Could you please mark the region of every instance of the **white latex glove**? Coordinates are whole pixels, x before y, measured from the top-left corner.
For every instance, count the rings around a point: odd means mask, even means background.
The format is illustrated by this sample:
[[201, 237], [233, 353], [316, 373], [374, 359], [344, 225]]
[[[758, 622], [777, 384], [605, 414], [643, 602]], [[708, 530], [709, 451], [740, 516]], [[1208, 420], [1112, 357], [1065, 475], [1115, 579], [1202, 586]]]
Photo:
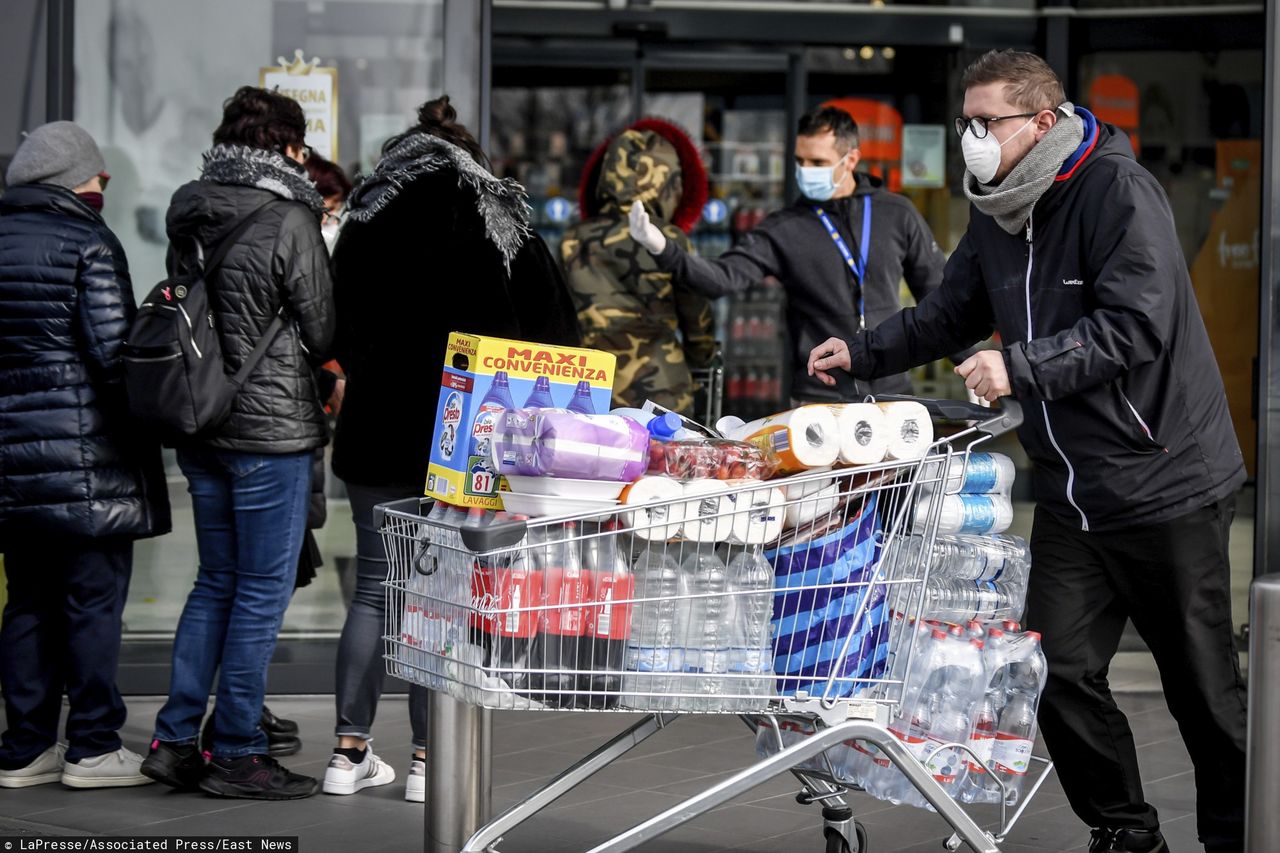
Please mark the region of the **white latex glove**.
[[629, 214], [629, 229], [631, 238], [651, 253], [655, 255], [660, 254], [666, 247], [666, 239], [659, 228], [652, 224], [642, 202], [636, 201], [632, 204]]

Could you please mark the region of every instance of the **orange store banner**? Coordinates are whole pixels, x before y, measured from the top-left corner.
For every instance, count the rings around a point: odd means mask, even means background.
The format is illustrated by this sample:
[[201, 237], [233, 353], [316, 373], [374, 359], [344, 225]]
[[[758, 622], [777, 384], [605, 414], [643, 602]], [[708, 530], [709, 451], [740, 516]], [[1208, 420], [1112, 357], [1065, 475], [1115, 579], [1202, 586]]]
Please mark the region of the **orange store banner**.
[[1135, 82], [1124, 75], [1110, 74], [1095, 78], [1089, 88], [1087, 106], [1099, 120], [1114, 125], [1128, 134], [1135, 155], [1139, 153], [1140, 143], [1139, 136], [1140, 110], [1139, 91]]

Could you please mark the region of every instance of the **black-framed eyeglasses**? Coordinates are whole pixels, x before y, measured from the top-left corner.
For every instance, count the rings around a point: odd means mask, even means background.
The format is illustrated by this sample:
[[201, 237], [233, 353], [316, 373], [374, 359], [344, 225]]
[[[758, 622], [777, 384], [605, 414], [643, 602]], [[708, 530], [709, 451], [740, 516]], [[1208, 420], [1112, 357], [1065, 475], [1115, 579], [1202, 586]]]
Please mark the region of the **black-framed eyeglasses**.
[[1028, 118], [1036, 116], [1038, 111], [1004, 116], [988, 117], [977, 116], [973, 117], [959, 116], [954, 119], [954, 126], [958, 136], [963, 137], [966, 130], [971, 131], [976, 138], [981, 139], [988, 135], [990, 124], [1001, 121], [1019, 118]]

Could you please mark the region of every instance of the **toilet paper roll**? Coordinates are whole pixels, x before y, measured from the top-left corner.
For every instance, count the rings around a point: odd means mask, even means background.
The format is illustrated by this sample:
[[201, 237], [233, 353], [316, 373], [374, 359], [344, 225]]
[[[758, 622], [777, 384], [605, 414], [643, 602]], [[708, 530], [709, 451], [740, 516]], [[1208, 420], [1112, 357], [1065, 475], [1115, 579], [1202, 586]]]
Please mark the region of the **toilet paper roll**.
[[919, 403], [912, 401], [896, 401], [875, 404], [882, 410], [885, 417], [888, 436], [886, 459], [908, 461], [918, 459], [924, 456], [933, 442], [933, 425], [927, 410]]
[[821, 490], [796, 502], [788, 502], [785, 513], [785, 528], [789, 529], [798, 527], [811, 523], [820, 518], [825, 518], [840, 506], [840, 489], [838, 483], [832, 483]]
[[[953, 494], [943, 496], [939, 518], [937, 532], [945, 534], [969, 534], [982, 536], [1003, 533], [1012, 524], [1013, 510], [1009, 496], [1001, 494]], [[922, 532], [926, 527], [933, 498], [922, 498], [916, 504], [914, 516], [915, 529]]]
[[835, 414], [826, 406], [812, 404], [751, 422], [737, 429], [728, 437], [754, 444], [777, 455], [780, 461], [779, 473], [788, 474], [829, 466], [835, 463], [840, 453], [839, 429]]
[[866, 403], [834, 405], [830, 407], [836, 415], [841, 443], [839, 461], [845, 464], [854, 465], [876, 464], [883, 461], [887, 452], [890, 435], [886, 416], [878, 405]]
[[785, 514], [785, 496], [780, 488], [760, 488], [760, 482], [752, 480], [725, 481], [725, 485], [740, 490], [729, 495], [736, 509], [733, 516], [731, 529], [728, 541], [735, 544], [758, 545], [771, 543], [778, 539], [782, 532]]
[[[782, 486], [786, 500], [792, 502], [814, 495], [835, 483], [835, 478], [816, 478], [797, 483], [790, 483]], [[831, 469], [821, 468], [807, 472], [811, 474]]]
[[[622, 504], [629, 506], [635, 505], [636, 509], [623, 512], [621, 521], [639, 538], [650, 541], [666, 541], [680, 537], [684, 518], [685, 504], [678, 500], [684, 496], [684, 488], [680, 482], [663, 476], [645, 476], [625, 488], [620, 497]], [[650, 506], [646, 504], [676, 500], [670, 504]]]
[[726, 541], [732, 531], [735, 503], [724, 481], [710, 480], [693, 480], [684, 484], [685, 502], [683, 512], [682, 536], [685, 540], [702, 543], [717, 543]]

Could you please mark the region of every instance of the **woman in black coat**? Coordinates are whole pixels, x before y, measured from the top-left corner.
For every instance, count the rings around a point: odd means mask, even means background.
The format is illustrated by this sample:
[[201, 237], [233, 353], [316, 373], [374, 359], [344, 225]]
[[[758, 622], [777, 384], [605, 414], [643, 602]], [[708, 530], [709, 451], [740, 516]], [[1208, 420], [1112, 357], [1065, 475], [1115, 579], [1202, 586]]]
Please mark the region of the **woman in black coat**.
[[[132, 567], [133, 540], [169, 532], [170, 516], [158, 443], [141, 440], [128, 416], [122, 376], [121, 345], [136, 310], [124, 251], [100, 215], [107, 176], [102, 156], [89, 134], [71, 122], [54, 122], [29, 133], [7, 171], [8, 190], [0, 201], [0, 551], [4, 554], [8, 593], [0, 636], [0, 683], [5, 699], [7, 725], [0, 748], [0, 787], [20, 787], [57, 781], [80, 789], [149, 783], [139, 771], [141, 757], [123, 747], [118, 734], [127, 714], [116, 684], [123, 611]], [[66, 751], [56, 741], [64, 687], [69, 698]]]
[[[212, 433], [177, 446], [177, 460], [190, 486], [200, 566], [176, 632], [168, 700], [157, 715], [153, 748], [141, 770], [149, 776], [178, 789], [198, 788], [220, 797], [291, 800], [312, 795], [319, 788], [316, 779], [287, 771], [268, 754], [268, 739], [261, 726], [266, 670], [293, 587], [306, 523], [314, 451], [328, 443], [327, 426], [313, 368], [328, 358], [334, 321], [328, 257], [319, 227], [324, 204], [304, 169], [306, 123], [300, 104], [282, 94], [245, 86], [227, 101], [199, 179], [176, 190], [167, 214], [171, 274], [200, 267], [226, 239], [234, 241], [205, 283], [228, 371], [238, 370], [279, 314], [285, 319], [233, 400], [229, 418]], [[211, 756], [206, 767], [196, 740], [216, 673], [217, 683]]]
[[[417, 125], [385, 144], [379, 166], [349, 197], [347, 220], [334, 253], [335, 299], [338, 323], [335, 351], [348, 380], [338, 420], [333, 459], [334, 473], [346, 482], [357, 532], [357, 589], [340, 640], [336, 691], [338, 747], [326, 773], [324, 791], [341, 795], [393, 781], [395, 772], [367, 748], [385, 670], [381, 639], [384, 627], [386, 556], [371, 515], [375, 504], [423, 493], [447, 335], [454, 330], [561, 345], [581, 344], [574, 308], [558, 268], [542, 241], [530, 230], [526, 192], [517, 182], [494, 178], [478, 145], [443, 96], [420, 107]], [[409, 695], [415, 754], [406, 788], [406, 799], [421, 802], [425, 794], [426, 690], [415, 686]]]

